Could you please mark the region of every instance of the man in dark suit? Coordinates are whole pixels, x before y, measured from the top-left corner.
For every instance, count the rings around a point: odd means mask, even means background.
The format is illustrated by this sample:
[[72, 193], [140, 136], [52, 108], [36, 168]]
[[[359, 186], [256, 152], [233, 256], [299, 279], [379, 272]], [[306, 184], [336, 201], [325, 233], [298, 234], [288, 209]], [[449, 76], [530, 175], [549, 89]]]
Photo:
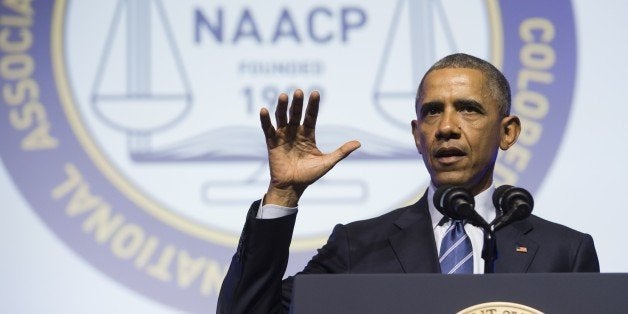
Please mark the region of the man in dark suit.
[[[416, 101], [417, 119], [411, 123], [416, 146], [431, 177], [431, 184], [424, 196], [416, 203], [372, 219], [336, 226], [327, 243], [308, 264], [302, 273], [440, 273], [443, 256], [448, 248], [443, 248], [444, 238], [452, 234], [453, 222], [435, 209], [431, 201], [436, 188], [446, 185], [462, 186], [474, 195], [477, 212], [489, 222], [497, 215], [490, 199], [493, 192], [493, 171], [498, 149], [506, 150], [515, 143], [521, 129], [519, 118], [510, 114], [510, 88], [502, 73], [486, 61], [464, 54], [455, 54], [443, 58], [430, 68], [419, 85]], [[303, 92], [296, 90], [288, 115], [288, 95], [281, 94], [275, 114], [277, 127], [273, 127], [267, 109], [261, 109], [260, 116], [268, 148], [271, 181], [263, 201], [254, 202], [250, 209], [240, 241], [220, 293], [217, 311], [227, 313], [284, 312], [289, 308], [293, 278], [282, 280], [288, 257], [288, 250], [296, 217], [296, 205], [305, 189], [361, 145], [356, 141], [347, 142], [331, 154], [323, 154], [316, 147], [314, 133], [320, 96], [314, 91], [310, 96], [302, 125]], [[593, 241], [589, 235], [532, 216], [497, 231], [499, 257], [495, 263], [495, 272], [598, 272], [599, 267]], [[461, 263], [471, 262], [468, 272], [483, 273], [481, 254], [483, 239], [479, 228], [465, 223], [463, 237], [472, 250]]]

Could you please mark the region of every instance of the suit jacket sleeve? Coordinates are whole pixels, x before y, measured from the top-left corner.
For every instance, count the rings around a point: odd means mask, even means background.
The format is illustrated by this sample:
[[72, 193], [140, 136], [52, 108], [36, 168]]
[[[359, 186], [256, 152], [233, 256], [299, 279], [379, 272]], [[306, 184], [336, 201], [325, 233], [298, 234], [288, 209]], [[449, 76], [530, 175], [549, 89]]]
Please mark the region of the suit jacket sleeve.
[[[295, 222], [296, 214], [274, 219], [255, 219], [260, 201], [255, 201], [249, 210], [245, 224], [236, 253], [233, 257], [227, 274], [223, 282], [219, 296], [217, 309], [217, 313], [284, 313], [288, 312], [291, 301], [294, 277], [289, 277], [282, 281], [287, 265], [290, 244]], [[310, 261], [300, 274], [340, 273], [348, 270], [348, 243], [344, 226], [339, 224], [334, 229], [327, 242]]]
[[295, 222], [296, 214], [274, 219], [259, 219], [255, 218], [260, 203], [259, 199], [251, 205], [240, 239], [236, 253], [233, 257], [227, 274], [223, 282], [219, 296], [217, 308], [217, 313], [269, 313], [278, 312], [282, 308], [281, 301], [282, 278], [285, 271], [288, 259], [289, 249]]
[[600, 271], [598, 259], [596, 251], [593, 240], [591, 236], [586, 233], [583, 238], [577, 251], [573, 267], [573, 272], [598, 272]]

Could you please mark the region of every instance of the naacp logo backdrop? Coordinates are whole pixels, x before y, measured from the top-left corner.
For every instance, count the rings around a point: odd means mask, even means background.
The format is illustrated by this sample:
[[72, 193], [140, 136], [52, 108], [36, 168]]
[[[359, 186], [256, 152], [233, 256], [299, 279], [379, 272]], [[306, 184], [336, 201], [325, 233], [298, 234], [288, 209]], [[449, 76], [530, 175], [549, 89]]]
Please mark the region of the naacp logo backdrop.
[[63, 241], [101, 271], [153, 299], [189, 311], [212, 309], [250, 203], [264, 194], [268, 178], [264, 143], [257, 118], [260, 106], [273, 107], [278, 93], [299, 87], [322, 92], [318, 139], [323, 150], [330, 150], [348, 139], [360, 139], [364, 146], [309, 190], [303, 199], [292, 251], [292, 265], [302, 265], [335, 223], [371, 217], [417, 198], [429, 181], [412, 141], [409, 125], [417, 83], [429, 64], [448, 53], [464, 51], [490, 60], [505, 72], [513, 88], [513, 112], [521, 117], [524, 131], [517, 145], [499, 157], [496, 172], [497, 184], [514, 184], [537, 190], [559, 147], [571, 105], [576, 65], [574, 24], [570, 2], [517, 1], [429, 1], [399, 0], [385, 5], [380, 1], [343, 1], [325, 4], [287, 2], [274, 4], [215, 1], [120, 0], [116, 1], [64, 1], [2, 2], [0, 45], [2, 159], [17, 186], [36, 212]]

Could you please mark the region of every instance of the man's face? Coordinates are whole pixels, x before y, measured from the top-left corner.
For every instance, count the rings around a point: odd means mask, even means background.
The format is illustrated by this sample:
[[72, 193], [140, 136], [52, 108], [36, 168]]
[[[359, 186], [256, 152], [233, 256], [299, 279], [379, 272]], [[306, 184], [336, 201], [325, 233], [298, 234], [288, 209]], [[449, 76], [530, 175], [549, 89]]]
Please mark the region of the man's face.
[[491, 97], [483, 75], [479, 70], [462, 68], [434, 70], [426, 76], [423, 86], [423, 96], [417, 105], [417, 119], [411, 122], [416, 145], [430, 174], [434, 186], [451, 185], [464, 186], [475, 195], [489, 187], [492, 182], [493, 169], [499, 146], [506, 149], [513, 144], [519, 132], [517, 130], [514, 139], [508, 139], [509, 116], [502, 119], [496, 100]]

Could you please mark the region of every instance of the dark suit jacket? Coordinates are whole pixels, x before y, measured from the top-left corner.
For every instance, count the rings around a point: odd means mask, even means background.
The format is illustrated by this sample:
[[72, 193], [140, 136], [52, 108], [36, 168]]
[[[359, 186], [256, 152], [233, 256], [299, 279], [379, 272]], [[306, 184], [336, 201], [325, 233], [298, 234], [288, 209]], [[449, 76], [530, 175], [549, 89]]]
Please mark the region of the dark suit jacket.
[[[427, 196], [423, 196], [417, 203], [371, 219], [336, 226], [327, 242], [309, 262], [301, 273], [313, 274], [322, 273], [439, 273], [440, 269], [432, 224], [427, 202]], [[290, 304], [293, 281], [293, 276], [281, 281], [285, 271], [296, 214], [276, 219], [263, 220], [254, 218], [260, 203], [256, 201], [252, 205], [235, 255], [221, 289], [217, 311], [221, 313], [267, 313], [286, 312]], [[598, 259], [591, 236], [533, 216], [502, 228], [496, 233], [498, 256], [495, 265], [495, 273], [556, 272], [599, 272]], [[527, 252], [522, 252], [516, 248], [526, 248]]]

